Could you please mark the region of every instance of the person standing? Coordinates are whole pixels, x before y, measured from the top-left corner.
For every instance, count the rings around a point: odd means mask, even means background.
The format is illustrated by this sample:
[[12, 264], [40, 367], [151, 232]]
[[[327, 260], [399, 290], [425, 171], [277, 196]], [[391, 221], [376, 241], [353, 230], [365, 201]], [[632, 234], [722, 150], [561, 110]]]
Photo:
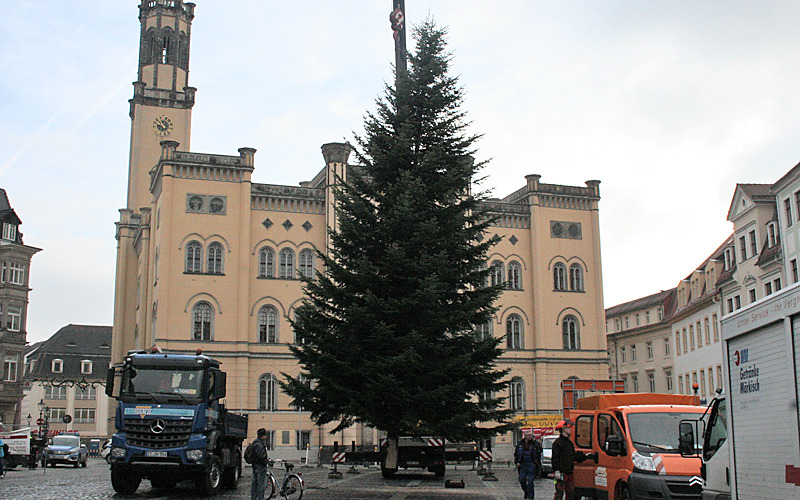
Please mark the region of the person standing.
[[[559, 422], [555, 427], [559, 432], [559, 437], [553, 442], [552, 449], [552, 460], [553, 476], [555, 480], [555, 489], [554, 500], [560, 500], [565, 497], [568, 500], [574, 500], [574, 463], [583, 461], [590, 457], [582, 452], [576, 452], [570, 438], [574, 424], [571, 420], [567, 419]], [[594, 457], [596, 461], [596, 455], [593, 454]]]
[[251, 485], [251, 500], [263, 500], [266, 488], [268, 456], [267, 447], [267, 431], [263, 428], [257, 429], [257, 439], [252, 442], [254, 455], [252, 463], [253, 475]]
[[2, 439], [1, 437], [0, 440], [0, 477], [4, 477], [5, 475], [5, 444]]
[[534, 499], [535, 495], [534, 482], [541, 467], [542, 448], [540, 444], [534, 440], [531, 432], [523, 433], [523, 439], [517, 446], [515, 450], [514, 459], [515, 464], [519, 473], [519, 481], [524, 493], [524, 499]]

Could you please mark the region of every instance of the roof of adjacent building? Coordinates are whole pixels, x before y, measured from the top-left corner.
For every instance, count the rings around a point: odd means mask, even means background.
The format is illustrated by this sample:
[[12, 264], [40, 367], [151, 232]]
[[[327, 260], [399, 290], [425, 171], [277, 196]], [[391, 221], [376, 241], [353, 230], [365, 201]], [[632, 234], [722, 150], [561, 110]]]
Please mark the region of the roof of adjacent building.
[[607, 317], [643, 309], [659, 305], [664, 306], [665, 301], [668, 297], [675, 289], [675, 288], [663, 291], [642, 298], [616, 305], [605, 310], [606, 316]]
[[[82, 325], [69, 324], [63, 327], [41, 345], [37, 352], [33, 354], [33, 370], [29, 376], [36, 379], [48, 379], [52, 378], [80, 380], [82, 377], [98, 379], [104, 379], [110, 360], [112, 326]], [[84, 359], [92, 361], [92, 374], [85, 374], [81, 372], [81, 363]], [[58, 373], [52, 372], [52, 361], [57, 359], [62, 360], [62, 372]]]

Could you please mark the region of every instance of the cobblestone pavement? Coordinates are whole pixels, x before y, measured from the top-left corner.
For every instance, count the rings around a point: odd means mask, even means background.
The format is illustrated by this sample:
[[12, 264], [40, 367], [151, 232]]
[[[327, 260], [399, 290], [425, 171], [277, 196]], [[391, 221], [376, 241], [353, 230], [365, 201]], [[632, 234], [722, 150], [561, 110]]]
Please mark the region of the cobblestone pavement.
[[[492, 469], [499, 481], [484, 481], [468, 466], [448, 467], [444, 480], [456, 481], [464, 480], [464, 489], [445, 488], [443, 479], [434, 477], [431, 473], [400, 472], [392, 479], [383, 479], [378, 468], [358, 467], [359, 474], [347, 474], [347, 467], [339, 469], [343, 473], [341, 479], [330, 479], [328, 467], [297, 467], [295, 471], [301, 472], [306, 486], [303, 499], [316, 500], [499, 500], [522, 499], [522, 492], [517, 481], [515, 469], [503, 464]], [[86, 468], [60, 467], [30, 470], [18, 468], [7, 472], [6, 477], [0, 480], [0, 499], [47, 499], [60, 500], [65, 498], [86, 499], [179, 499], [198, 498], [190, 482], [180, 483], [173, 491], [153, 490], [148, 481], [143, 481], [135, 495], [117, 495], [111, 486], [109, 466], [102, 460], [92, 458]], [[237, 491], [225, 491], [216, 498], [227, 499], [249, 499], [251, 472], [249, 465], [245, 469]], [[554, 489], [552, 480], [541, 479], [536, 482], [536, 500], [552, 499]], [[280, 481], [284, 471], [276, 467], [273, 471]]]

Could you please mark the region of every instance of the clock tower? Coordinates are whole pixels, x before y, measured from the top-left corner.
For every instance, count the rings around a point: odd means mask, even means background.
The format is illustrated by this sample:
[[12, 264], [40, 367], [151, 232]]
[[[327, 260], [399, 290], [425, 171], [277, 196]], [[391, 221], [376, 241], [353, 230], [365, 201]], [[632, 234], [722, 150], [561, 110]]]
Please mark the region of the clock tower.
[[151, 206], [149, 170], [158, 162], [161, 151], [160, 141], [167, 140], [178, 142], [182, 150], [189, 150], [190, 140], [191, 110], [194, 104], [195, 89], [188, 85], [191, 26], [195, 5], [178, 0], [142, 0], [139, 7], [140, 33], [140, 44], [137, 81], [133, 83], [135, 93], [130, 101], [130, 114], [132, 121], [127, 208], [134, 211]]
[[151, 234], [158, 226], [156, 199], [157, 192], [151, 192], [151, 171], [159, 161], [162, 153], [162, 143], [168, 144], [173, 152], [178, 146], [185, 151], [189, 150], [191, 115], [196, 90], [188, 85], [191, 26], [196, 5], [179, 0], [141, 0], [139, 5], [140, 43], [137, 79], [133, 84], [134, 90], [130, 103], [131, 130], [127, 202], [116, 225], [117, 253], [114, 316], [112, 336], [112, 362], [119, 362], [128, 349], [146, 347], [145, 325], [156, 315], [155, 310], [139, 306], [148, 302], [148, 297], [158, 263], [157, 241], [151, 239]]

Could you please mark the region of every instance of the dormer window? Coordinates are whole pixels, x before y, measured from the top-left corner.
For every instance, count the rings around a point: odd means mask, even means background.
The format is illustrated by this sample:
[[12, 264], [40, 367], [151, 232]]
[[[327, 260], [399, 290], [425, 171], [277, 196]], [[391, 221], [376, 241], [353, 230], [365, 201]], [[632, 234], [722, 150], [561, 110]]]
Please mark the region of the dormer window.
[[63, 360], [59, 359], [54, 359], [52, 362], [51, 367], [51, 371], [54, 373], [63, 373]]
[[17, 226], [13, 224], [7, 223], [3, 223], [3, 231], [2, 238], [6, 240], [15, 241], [17, 233]]
[[768, 245], [770, 248], [775, 246], [777, 243], [777, 237], [776, 226], [774, 222], [770, 222], [767, 227], [768, 233]]

